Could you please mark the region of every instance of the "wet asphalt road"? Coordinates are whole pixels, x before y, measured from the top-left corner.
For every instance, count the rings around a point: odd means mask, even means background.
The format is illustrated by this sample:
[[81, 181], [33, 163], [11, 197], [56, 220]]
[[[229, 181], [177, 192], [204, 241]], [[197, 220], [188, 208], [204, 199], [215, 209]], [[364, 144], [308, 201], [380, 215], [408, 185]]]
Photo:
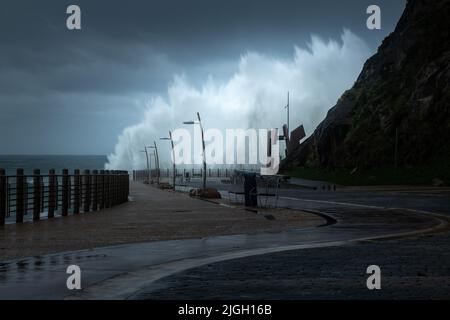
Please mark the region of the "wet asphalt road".
[[[130, 299], [152, 299], [163, 300], [186, 299], [193, 300], [216, 299], [234, 300], [238, 299], [305, 300], [313, 299], [326, 300], [344, 299], [371, 300], [450, 299], [450, 233], [397, 240], [372, 241], [342, 246], [287, 251], [248, 257], [220, 262], [186, 270], [159, 280], [133, 295]], [[368, 290], [366, 284], [368, 276], [366, 272], [367, 266], [376, 264], [381, 270], [381, 290]]]
[[[419, 188], [414, 188], [410, 190], [406, 187], [397, 191], [387, 190], [389, 191], [356, 191], [352, 189], [337, 187], [337, 191], [328, 191], [328, 187], [329, 183], [320, 183], [313, 181], [301, 180], [305, 188], [289, 189], [281, 189], [278, 195], [282, 198], [295, 198], [318, 201], [330, 202], [332, 206], [334, 201], [347, 204], [358, 204], [383, 208], [404, 208], [444, 214], [450, 214], [450, 189], [429, 188], [427, 187], [422, 190]], [[230, 185], [221, 183], [217, 180], [208, 182], [208, 186], [226, 192], [234, 187]], [[189, 184], [193, 187], [201, 187], [201, 180], [194, 180]], [[321, 209], [326, 203], [319, 203], [316, 207], [311, 202], [308, 207]], [[311, 190], [314, 186], [318, 190]], [[326, 186], [325, 191], [321, 187]]]
[[[307, 249], [345, 245], [366, 239], [419, 232], [444, 225], [446, 221], [421, 213], [389, 208], [404, 208], [437, 212], [446, 214], [450, 212], [450, 201], [447, 193], [426, 192], [422, 193], [336, 192], [328, 192], [305, 190], [285, 190], [280, 195], [279, 205], [288, 207], [322, 212], [336, 219], [338, 223], [319, 228], [303, 230], [295, 230], [278, 234], [268, 233], [253, 235], [237, 235], [175, 241], [165, 241], [125, 245], [81, 251], [33, 257], [0, 263], [0, 299], [61, 299], [65, 298], [98, 299], [106, 298], [119, 299], [129, 298], [142, 289], [151, 287], [157, 280], [187, 269], [227, 260], [296, 249]], [[66, 267], [72, 264], [79, 265], [82, 271], [82, 291], [75, 292], [66, 289]]]

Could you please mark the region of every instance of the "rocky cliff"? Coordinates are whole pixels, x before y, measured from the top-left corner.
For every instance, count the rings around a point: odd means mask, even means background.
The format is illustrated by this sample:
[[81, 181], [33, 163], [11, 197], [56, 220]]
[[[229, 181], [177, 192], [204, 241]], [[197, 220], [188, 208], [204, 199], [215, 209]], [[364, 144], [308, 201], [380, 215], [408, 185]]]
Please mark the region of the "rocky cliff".
[[367, 61], [353, 88], [345, 92], [323, 121], [309, 138], [295, 149], [282, 164], [285, 169], [297, 167], [365, 169], [394, 164], [396, 144], [397, 139], [397, 161], [400, 166], [423, 165], [437, 158], [448, 157], [450, 163], [450, 83], [450, 0], [410, 0], [394, 32], [385, 39], [374, 56]]

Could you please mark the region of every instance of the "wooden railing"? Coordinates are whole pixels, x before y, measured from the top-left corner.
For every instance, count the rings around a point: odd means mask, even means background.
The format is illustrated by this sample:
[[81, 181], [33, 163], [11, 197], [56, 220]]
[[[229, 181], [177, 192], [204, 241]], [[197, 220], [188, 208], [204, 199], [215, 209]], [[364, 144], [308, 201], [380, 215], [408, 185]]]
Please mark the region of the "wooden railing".
[[[143, 181], [147, 180], [149, 176], [155, 180], [158, 174], [162, 178], [171, 178], [173, 175], [173, 169], [160, 169], [159, 171], [155, 170], [147, 171], [149, 170], [133, 170], [133, 181]], [[206, 172], [208, 178], [228, 178], [232, 176], [235, 170], [232, 169], [207, 169]], [[181, 179], [186, 177], [195, 178], [201, 178], [203, 174], [203, 169], [176, 169], [176, 176]]]
[[74, 170], [73, 174], [69, 174], [69, 170], [64, 169], [61, 174], [56, 174], [54, 169], [49, 170], [48, 174], [42, 175], [39, 169], [35, 169], [32, 175], [25, 175], [23, 169], [17, 169], [16, 175], [6, 175], [4, 169], [0, 169], [0, 225], [10, 222], [22, 223], [26, 220], [37, 221], [44, 217], [52, 218], [58, 215], [65, 216], [82, 212], [96, 211], [101, 209], [108, 208], [126, 202], [129, 194], [129, 176], [127, 171], [84, 170], [81, 174], [80, 170]]

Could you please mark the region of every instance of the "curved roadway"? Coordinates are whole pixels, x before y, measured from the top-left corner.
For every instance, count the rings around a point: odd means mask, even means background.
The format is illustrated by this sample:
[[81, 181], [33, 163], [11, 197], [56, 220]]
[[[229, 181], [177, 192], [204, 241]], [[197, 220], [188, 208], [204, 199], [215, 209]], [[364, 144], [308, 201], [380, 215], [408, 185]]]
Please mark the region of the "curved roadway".
[[[220, 236], [198, 239], [162, 241], [132, 244], [32, 257], [7, 262], [0, 265], [0, 299], [120, 299], [126, 299], [143, 288], [148, 287], [157, 280], [169, 275], [191, 268], [215, 262], [254, 255], [297, 249], [333, 246], [337, 246], [359, 241], [406, 236], [436, 231], [447, 227], [447, 218], [442, 215], [406, 209], [391, 209], [378, 206], [335, 201], [299, 198], [288, 194], [280, 198], [280, 206], [309, 210], [329, 217], [327, 225], [317, 228], [295, 230], [279, 233], [264, 233], [253, 235], [242, 235]], [[82, 290], [74, 292], [66, 288], [67, 273], [65, 273], [67, 266], [73, 264], [80, 266], [82, 274]]]

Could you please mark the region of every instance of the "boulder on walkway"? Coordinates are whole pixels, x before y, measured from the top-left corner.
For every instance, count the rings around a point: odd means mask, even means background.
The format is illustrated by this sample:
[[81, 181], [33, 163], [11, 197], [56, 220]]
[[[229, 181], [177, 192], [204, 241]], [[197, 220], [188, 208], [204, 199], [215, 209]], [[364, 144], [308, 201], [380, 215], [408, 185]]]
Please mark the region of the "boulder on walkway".
[[216, 188], [207, 188], [205, 189], [191, 189], [189, 193], [190, 196], [193, 197], [198, 197], [208, 199], [221, 199], [221, 195]]
[[158, 186], [158, 188], [163, 189], [161, 190], [173, 189], [173, 186], [171, 184], [167, 183], [159, 183]]

